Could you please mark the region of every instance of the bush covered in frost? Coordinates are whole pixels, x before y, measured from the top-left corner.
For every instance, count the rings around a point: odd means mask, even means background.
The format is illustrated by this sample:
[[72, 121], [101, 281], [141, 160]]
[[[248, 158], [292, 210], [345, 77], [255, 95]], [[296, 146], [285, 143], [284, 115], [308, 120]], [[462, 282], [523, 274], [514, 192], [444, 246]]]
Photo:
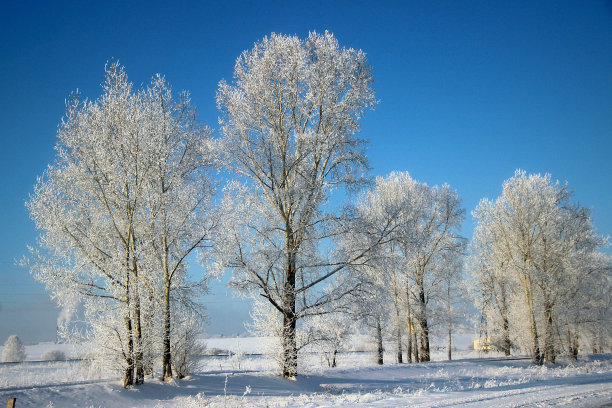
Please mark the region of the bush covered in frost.
[[25, 347], [17, 335], [11, 335], [6, 342], [3, 349], [2, 354], [2, 362], [20, 362], [26, 359]]
[[66, 360], [66, 357], [64, 352], [60, 350], [48, 350], [43, 353], [41, 357], [42, 361], [62, 361]]

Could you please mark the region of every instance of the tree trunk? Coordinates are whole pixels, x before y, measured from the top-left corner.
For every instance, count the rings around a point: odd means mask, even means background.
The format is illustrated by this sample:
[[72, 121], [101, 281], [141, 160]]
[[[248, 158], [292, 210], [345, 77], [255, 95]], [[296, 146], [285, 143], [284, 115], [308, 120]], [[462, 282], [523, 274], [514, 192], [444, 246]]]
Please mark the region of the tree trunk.
[[144, 383], [143, 349], [142, 338], [141, 313], [140, 302], [137, 296], [134, 302], [134, 333], [135, 341], [134, 366], [136, 374], [134, 381], [134, 384], [137, 385]]
[[401, 327], [399, 323], [397, 325], [396, 332], [396, 336], [397, 346], [396, 344], [397, 350], [396, 355], [397, 363], [403, 363], [402, 347], [401, 332]]
[[546, 361], [550, 363], [554, 364], [556, 360], [556, 352], [554, 346], [554, 332], [552, 310], [552, 305], [547, 303], [545, 306], [545, 319], [546, 323], [545, 340], [544, 352]]
[[295, 331], [296, 325], [295, 319], [291, 315], [283, 314], [283, 330], [282, 334], [283, 360], [282, 375], [286, 378], [295, 378], [297, 375], [297, 351]]
[[505, 356], [510, 356], [511, 352], [511, 345], [509, 329], [508, 307], [507, 304], [505, 283], [500, 289], [502, 299], [501, 300], [502, 329], [503, 346], [502, 345]]
[[[138, 288], [136, 286], [133, 294], [134, 298], [133, 300], [134, 310], [134, 330], [135, 342], [134, 365], [136, 373], [134, 384], [138, 385], [144, 383], [143, 348], [142, 340], [141, 309], [140, 300]], [[131, 236], [132, 248], [132, 272], [134, 276], [134, 280], [135, 284], [138, 284], [138, 269], [136, 257], [136, 246], [133, 233]]]
[[426, 314], [426, 307], [424, 290], [421, 282], [419, 290], [419, 313], [418, 320], [420, 331], [420, 360], [418, 361], [425, 362], [431, 361], [430, 360], [429, 329]]
[[572, 332], [568, 326], [567, 328], [567, 337], [568, 353], [570, 357], [574, 360], [577, 360], [578, 352], [578, 338], [577, 334], [573, 333]]
[[449, 361], [452, 360], [452, 331], [449, 326], [448, 335], [448, 359]]
[[530, 287], [525, 289], [526, 295], [526, 299], [528, 308], [530, 331], [532, 347], [532, 356], [531, 360], [533, 364], [542, 365], [542, 359], [540, 354], [539, 343], [539, 339], [535, 317], [533, 307], [533, 301]]
[[524, 268], [521, 282], [523, 286], [525, 298], [525, 303], [527, 307], [528, 316], [530, 328], [531, 343], [532, 349], [531, 351], [532, 355], [531, 360], [533, 364], [542, 365], [542, 358], [539, 347], [539, 339], [536, 322], [533, 301], [533, 285], [530, 273], [530, 264], [529, 257], [527, 254], [523, 256], [523, 268]]
[[171, 339], [170, 337], [171, 329], [170, 298], [170, 282], [166, 281], [164, 296], [164, 312], [163, 333], [163, 337], [162, 374], [163, 381], [169, 381], [173, 376], [171, 360]]
[[408, 326], [409, 330], [407, 334], [407, 343], [406, 347], [407, 351], [407, 357], [408, 363], [412, 363], [413, 361], [412, 351], [413, 347], [412, 332], [413, 331], [412, 326], [412, 319], [408, 319]]
[[297, 375], [297, 355], [296, 332], [295, 303], [296, 273], [296, 269], [295, 248], [290, 227], [287, 224], [286, 249], [287, 253], [286, 268], [286, 279], [284, 288], [283, 305], [284, 312], [283, 315], [283, 328], [281, 341], [283, 349], [282, 375], [286, 378], [295, 378]]
[[162, 237], [163, 253], [162, 265], [165, 278], [164, 303], [164, 312], [163, 333], [162, 340], [163, 344], [162, 357], [162, 377], [163, 381], [168, 381], [173, 377], [171, 351], [171, 310], [170, 305], [171, 283], [171, 278], [168, 266], [168, 246], [166, 233], [164, 233]]
[[452, 327], [453, 325], [451, 301], [451, 283], [450, 278], [447, 282], [447, 305], [448, 327], [448, 361], [452, 360]]
[[132, 322], [129, 313], [129, 303], [127, 303], [126, 306], [125, 322], [127, 342], [127, 349], [125, 357], [126, 361], [126, 367], [124, 372], [123, 383], [123, 387], [126, 388], [134, 384], [134, 376], [133, 347], [132, 326]]
[[393, 279], [393, 290], [395, 314], [396, 332], [396, 357], [397, 363], [403, 363], [402, 348], [401, 330], [400, 313], [400, 305], [399, 292], [397, 287], [397, 283], [395, 279]]
[[382, 330], [380, 320], [378, 317], [377, 322], [376, 330], [377, 344], [377, 364], [379, 365], [383, 365], [384, 361], [383, 354], [384, 349], [383, 348], [383, 343]]
[[[127, 348], [124, 355], [126, 362], [126, 366], [123, 379], [123, 387], [126, 388], [134, 384], [134, 371], [133, 352], [134, 354], [133, 345], [133, 341], [132, 322], [130, 314], [131, 305], [130, 286], [130, 275], [128, 270], [126, 275], [125, 292], [126, 290], [125, 299], [125, 313], [124, 320], [126, 332]], [[128, 253], [128, 260], [129, 258], [129, 251]]]
[[413, 324], [413, 332], [412, 330], [413, 336], [413, 345], [414, 363], [419, 362], [419, 353], [418, 340], [416, 328], [415, 328]]
[[332, 355], [332, 360], [331, 367], [334, 368], [338, 365], [336, 363], [337, 349], [334, 349]]
[[503, 340], [503, 349], [505, 356], [510, 356], [511, 352], [511, 344], [509, 330], [509, 321], [507, 315], [508, 314], [505, 314], [502, 319], [502, 326], [503, 334], [502, 332]]
[[406, 306], [407, 328], [407, 359], [409, 363], [413, 362], [412, 350], [413, 346], [412, 336], [414, 331], [410, 301], [410, 291], [407, 282], [405, 292], [406, 297]]
[[577, 360], [577, 358], [579, 351], [579, 340], [578, 333], [574, 333], [573, 338], [573, 348], [572, 348], [574, 360]]

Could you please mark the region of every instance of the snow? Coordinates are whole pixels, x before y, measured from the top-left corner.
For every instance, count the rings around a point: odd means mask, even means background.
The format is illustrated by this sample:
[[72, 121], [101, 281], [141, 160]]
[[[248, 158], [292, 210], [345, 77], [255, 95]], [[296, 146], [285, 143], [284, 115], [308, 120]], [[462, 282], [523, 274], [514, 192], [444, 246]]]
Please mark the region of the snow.
[[44, 353], [57, 350], [65, 353], [67, 359], [81, 359], [86, 353], [86, 347], [81, 345], [67, 344], [47, 342], [31, 345], [26, 345], [26, 357], [25, 361], [41, 361]]
[[261, 345], [262, 343], [261, 338], [255, 337], [237, 337], [233, 338], [214, 338], [202, 339], [201, 341], [206, 344], [207, 350], [218, 350], [221, 352], [242, 353], [249, 354], [259, 354], [263, 352]]
[[[435, 360], [429, 363], [376, 366], [373, 352], [340, 352], [338, 369], [327, 368], [319, 355], [305, 354], [300, 369], [305, 373], [294, 380], [286, 380], [274, 374], [274, 362], [259, 354], [261, 340], [255, 337], [235, 338], [205, 339], [207, 346], [246, 354], [234, 356], [203, 356], [199, 372], [185, 379], [167, 383], [149, 377], [143, 386], [124, 390], [118, 380], [91, 367], [87, 361], [39, 362], [33, 360], [47, 350], [62, 350], [70, 357], [78, 356], [83, 349], [68, 345], [42, 344], [26, 347], [29, 362], [0, 364], [0, 403], [10, 397], [17, 397], [17, 407], [153, 407], [157, 408], [200, 407], [402, 407], [434, 407], [465, 406], [469, 407], [548, 406], [589, 407], [602, 405], [612, 401], [612, 355], [593, 355], [575, 362], [561, 360], [558, 365], [537, 367], [524, 360], [482, 358], [475, 352], [459, 351], [455, 353], [459, 360], [444, 361], [444, 350], [433, 354]], [[390, 347], [385, 357], [387, 362], [393, 361]]]

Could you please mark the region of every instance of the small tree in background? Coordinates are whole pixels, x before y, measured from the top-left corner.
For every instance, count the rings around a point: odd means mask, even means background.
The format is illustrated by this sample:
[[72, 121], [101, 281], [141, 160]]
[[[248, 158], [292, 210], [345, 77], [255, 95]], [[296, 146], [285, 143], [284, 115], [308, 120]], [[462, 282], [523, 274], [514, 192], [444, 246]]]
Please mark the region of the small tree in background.
[[2, 362], [20, 362], [25, 360], [26, 356], [25, 347], [17, 335], [11, 335], [6, 342], [2, 354]]

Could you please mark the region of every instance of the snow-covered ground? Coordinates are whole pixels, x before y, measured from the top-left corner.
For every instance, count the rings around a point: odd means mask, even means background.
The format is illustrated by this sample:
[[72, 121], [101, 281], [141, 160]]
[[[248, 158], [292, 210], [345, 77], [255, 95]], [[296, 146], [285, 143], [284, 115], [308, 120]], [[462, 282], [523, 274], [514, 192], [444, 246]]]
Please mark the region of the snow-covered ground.
[[[9, 397], [17, 397], [17, 407], [212, 407], [401, 407], [433, 407], [466, 406], [470, 407], [541, 406], [596, 407], [612, 402], [612, 355], [593, 355], [576, 362], [562, 361], [554, 366], [535, 367], [525, 360], [511, 360], [499, 361], [490, 357], [478, 359], [478, 352], [455, 352], [456, 361], [444, 361], [444, 351], [433, 354], [436, 360], [431, 363], [375, 366], [373, 353], [353, 352], [339, 354], [339, 368], [326, 368], [318, 355], [304, 355], [300, 376], [294, 381], [284, 379], [274, 374], [274, 364], [262, 355], [224, 356], [206, 356], [202, 358], [200, 370], [189, 378], [169, 384], [148, 378], [143, 386], [127, 390], [122, 389], [117, 379], [90, 367], [86, 361], [44, 362], [27, 361], [23, 363], [0, 364], [0, 405]], [[206, 339], [208, 347], [245, 353], [256, 353], [260, 351], [258, 338]], [[81, 350], [61, 345], [26, 346], [29, 360], [49, 349], [62, 349], [71, 357], [77, 357]], [[385, 358], [388, 363], [393, 359], [391, 351]]]

